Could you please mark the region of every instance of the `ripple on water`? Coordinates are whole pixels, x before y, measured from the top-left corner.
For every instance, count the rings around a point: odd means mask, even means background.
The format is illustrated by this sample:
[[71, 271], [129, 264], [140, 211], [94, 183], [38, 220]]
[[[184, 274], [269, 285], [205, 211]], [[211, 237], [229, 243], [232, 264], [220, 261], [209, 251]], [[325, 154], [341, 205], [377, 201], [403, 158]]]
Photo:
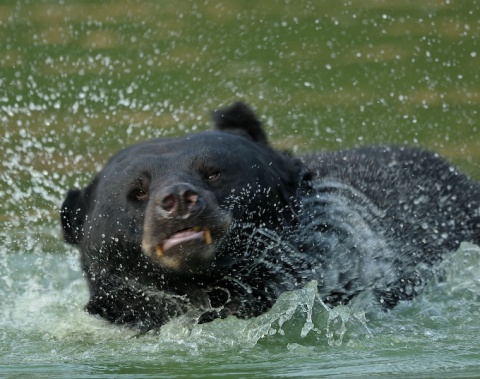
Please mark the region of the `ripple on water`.
[[195, 321], [198, 315], [193, 312], [173, 320], [159, 330], [140, 335], [134, 331], [113, 325], [84, 313], [83, 307], [88, 298], [88, 289], [81, 275], [75, 252], [64, 255], [50, 253], [1, 256], [0, 277], [11, 285], [0, 290], [3, 299], [0, 314], [1, 364], [68, 363], [77, 364], [87, 362], [98, 364], [115, 362], [119, 364], [147, 362], [156, 363], [191, 362], [193, 358], [202, 362], [206, 359], [221, 361], [225, 356], [230, 361], [241, 360], [246, 353], [253, 360], [260, 350], [264, 354], [277, 354], [306, 357], [321, 355], [325, 358], [341, 353], [343, 357], [373, 356], [377, 359], [389, 360], [407, 369], [410, 364], [399, 352], [412, 359], [419, 354], [432, 360], [428, 365], [449, 365], [438, 361], [448, 351], [462, 349], [464, 355], [448, 367], [473, 361], [470, 355], [479, 353], [478, 345], [472, 346], [479, 332], [477, 320], [480, 313], [480, 280], [477, 273], [480, 266], [480, 248], [465, 243], [445, 264], [446, 274], [428, 287], [424, 296], [410, 303], [402, 304], [392, 311], [385, 313], [375, 309], [341, 306], [330, 309], [321, 302], [314, 281], [301, 289], [283, 294], [270, 311], [258, 317], [243, 320], [233, 317], [198, 325]]

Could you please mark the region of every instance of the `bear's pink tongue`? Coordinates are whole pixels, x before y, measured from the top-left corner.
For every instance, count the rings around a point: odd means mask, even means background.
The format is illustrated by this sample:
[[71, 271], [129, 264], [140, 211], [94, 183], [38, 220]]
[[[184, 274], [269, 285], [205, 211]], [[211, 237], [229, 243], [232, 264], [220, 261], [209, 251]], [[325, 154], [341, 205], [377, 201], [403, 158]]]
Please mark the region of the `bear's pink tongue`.
[[191, 241], [196, 239], [204, 241], [206, 244], [210, 244], [212, 241], [210, 230], [207, 228], [194, 227], [194, 228], [183, 230], [173, 234], [169, 237], [161, 244], [157, 245], [156, 252], [158, 256], [162, 256], [167, 250], [178, 244], [184, 243], [188, 241]]

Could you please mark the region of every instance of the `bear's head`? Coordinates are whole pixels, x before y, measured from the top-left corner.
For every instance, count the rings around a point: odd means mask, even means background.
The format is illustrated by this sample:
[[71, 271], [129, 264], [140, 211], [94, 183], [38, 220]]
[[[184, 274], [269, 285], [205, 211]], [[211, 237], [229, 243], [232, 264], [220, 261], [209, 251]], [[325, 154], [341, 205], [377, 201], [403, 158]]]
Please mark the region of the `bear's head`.
[[61, 217], [65, 241], [80, 247], [85, 270], [133, 270], [138, 273], [147, 267], [154, 267], [162, 276], [170, 274], [178, 277], [223, 275], [221, 270], [232, 265], [242, 253], [242, 248], [253, 229], [259, 227], [276, 230], [292, 227], [295, 222], [296, 198], [303, 172], [302, 164], [287, 154], [274, 150], [269, 144], [260, 123], [250, 108], [241, 102], [213, 113], [216, 130], [197, 133], [174, 139], [152, 140], [128, 147], [113, 156], [85, 189], [69, 191], [61, 209]]

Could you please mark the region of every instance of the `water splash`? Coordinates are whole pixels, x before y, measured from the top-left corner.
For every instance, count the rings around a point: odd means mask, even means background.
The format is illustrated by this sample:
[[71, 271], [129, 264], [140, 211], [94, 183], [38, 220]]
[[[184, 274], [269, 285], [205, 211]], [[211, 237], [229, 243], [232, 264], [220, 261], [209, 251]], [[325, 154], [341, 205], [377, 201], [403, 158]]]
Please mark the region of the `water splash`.
[[0, 312], [0, 343], [2, 351], [0, 363], [68, 362], [90, 360], [123, 362], [128, 356], [133, 362], [139, 354], [143, 361], [161, 361], [189, 362], [192, 357], [238, 351], [268, 350], [282, 348], [292, 353], [327, 351], [332, 348], [345, 350], [357, 345], [377, 350], [410, 344], [425, 343], [427, 347], [434, 340], [438, 343], [450, 339], [463, 340], [476, 330], [473, 319], [480, 313], [480, 281], [477, 274], [480, 266], [480, 247], [465, 244], [445, 264], [447, 270], [444, 276], [428, 286], [424, 295], [412, 302], [402, 304], [389, 313], [350, 306], [329, 307], [320, 300], [316, 282], [312, 281], [303, 288], [282, 294], [271, 310], [257, 317], [244, 320], [233, 317], [197, 325], [198, 313], [188, 313], [169, 322], [159, 330], [140, 335], [128, 328], [116, 326], [87, 314], [82, 308], [88, 299], [88, 290], [78, 263], [78, 255], [73, 250], [64, 255], [48, 252], [19, 255], [1, 253], [0, 275], [2, 282]]
[[228, 346], [234, 348], [252, 348], [258, 344], [269, 343], [317, 345], [327, 344], [331, 346], [340, 346], [348, 330], [354, 330], [365, 335], [370, 333], [367, 327], [365, 314], [361, 310], [355, 311], [346, 306], [329, 307], [323, 303], [319, 296], [316, 281], [312, 281], [303, 288], [285, 293], [281, 295], [270, 311], [257, 317], [244, 320], [231, 316], [223, 320], [218, 319], [206, 324], [198, 324], [194, 321], [199, 316], [194, 313], [184, 315], [163, 326], [158, 334], [161, 340], [170, 343], [181, 343], [216, 346]]

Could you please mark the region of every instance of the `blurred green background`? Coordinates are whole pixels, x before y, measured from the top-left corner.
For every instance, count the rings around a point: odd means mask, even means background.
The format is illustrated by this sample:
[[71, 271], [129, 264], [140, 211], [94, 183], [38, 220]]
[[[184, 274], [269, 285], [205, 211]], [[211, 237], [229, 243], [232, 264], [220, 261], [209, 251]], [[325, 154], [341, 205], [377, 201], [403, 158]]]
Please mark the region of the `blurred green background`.
[[209, 114], [211, 110], [236, 100], [243, 100], [251, 104], [261, 117], [275, 146], [300, 152], [318, 149], [337, 149], [374, 143], [414, 144], [440, 151], [475, 178], [480, 178], [480, 66], [479, 61], [480, 13], [477, 1], [429, 0], [424, 1], [394, 0], [309, 1], [305, 0], [141, 1], [2, 0], [0, 4], [0, 111], [1, 133], [0, 194], [4, 197], [0, 220], [18, 223], [18, 212], [31, 214], [30, 220], [54, 218], [64, 192], [71, 186], [83, 186], [114, 151], [128, 144], [153, 137], [170, 136], [209, 128]]

